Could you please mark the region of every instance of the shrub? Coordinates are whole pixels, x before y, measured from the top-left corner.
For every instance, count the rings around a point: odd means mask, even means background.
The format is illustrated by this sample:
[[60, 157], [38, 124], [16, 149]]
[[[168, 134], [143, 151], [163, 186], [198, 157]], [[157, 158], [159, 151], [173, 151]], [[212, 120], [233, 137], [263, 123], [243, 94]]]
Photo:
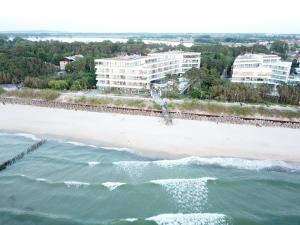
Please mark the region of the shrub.
[[69, 87], [69, 85], [67, 81], [63, 80], [51, 80], [48, 82], [48, 86], [52, 89], [59, 90], [67, 90]]

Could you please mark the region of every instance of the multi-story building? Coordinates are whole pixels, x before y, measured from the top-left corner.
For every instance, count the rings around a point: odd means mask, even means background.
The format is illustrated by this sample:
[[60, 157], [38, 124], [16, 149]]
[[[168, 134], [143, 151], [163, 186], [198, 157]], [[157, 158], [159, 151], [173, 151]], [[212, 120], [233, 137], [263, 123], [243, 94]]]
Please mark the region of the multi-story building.
[[200, 68], [201, 54], [202, 53], [175, 51], [169, 51], [171, 52], [155, 53], [144, 56], [135, 55], [131, 56], [122, 56], [114, 58], [100, 59], [96, 59], [95, 63], [97, 78], [97, 88], [114, 88], [137, 89], [149, 89], [151, 83], [157, 82], [165, 78], [166, 74], [179, 75], [183, 74], [188, 70], [194, 67]]
[[233, 72], [231, 82], [250, 83], [261, 83], [274, 84], [274, 85], [282, 83], [286, 83], [290, 81], [291, 62], [283, 62], [280, 57], [276, 55], [254, 54], [247, 54], [243, 55], [239, 55], [235, 60], [233, 66]]

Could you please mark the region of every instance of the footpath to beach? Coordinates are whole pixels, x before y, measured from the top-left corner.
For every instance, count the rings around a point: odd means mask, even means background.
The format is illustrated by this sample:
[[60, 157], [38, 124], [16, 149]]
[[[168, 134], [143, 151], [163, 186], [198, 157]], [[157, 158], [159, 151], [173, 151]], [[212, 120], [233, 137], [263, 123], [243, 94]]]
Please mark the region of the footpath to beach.
[[16, 104], [6, 103], [0, 105], [0, 129], [5, 131], [16, 132], [14, 131], [32, 133], [44, 137], [56, 137], [67, 139], [71, 139], [83, 142], [108, 146], [123, 147], [131, 149], [142, 155], [158, 158], [177, 158], [185, 156], [224, 157], [235, 157], [255, 159], [268, 159], [300, 162], [300, 129], [295, 129], [284, 127], [277, 127], [257, 126], [242, 124], [233, 124], [213, 121], [208, 121], [180, 119], [174, 118], [172, 126], [166, 126], [163, 120], [160, 116], [159, 111], [155, 116], [113, 113], [101, 111], [101, 113], [90, 110], [76, 108], [50, 107], [42, 107], [34, 105]]

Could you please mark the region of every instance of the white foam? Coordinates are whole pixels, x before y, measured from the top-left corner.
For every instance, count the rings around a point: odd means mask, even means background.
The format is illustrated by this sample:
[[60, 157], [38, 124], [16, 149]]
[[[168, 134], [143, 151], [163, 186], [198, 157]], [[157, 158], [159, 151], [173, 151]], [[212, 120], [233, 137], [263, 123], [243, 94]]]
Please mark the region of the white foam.
[[97, 148], [97, 146], [83, 143], [74, 141], [68, 141], [64, 143], [71, 144], [77, 146], [86, 146], [94, 148]]
[[66, 186], [69, 187], [74, 186], [77, 187], [84, 186], [88, 186], [91, 184], [86, 182], [71, 181], [64, 181], [64, 184], [68, 185]]
[[204, 177], [200, 178], [195, 178], [179, 179], [165, 179], [151, 180], [150, 182], [152, 183], [164, 185], [164, 184], [177, 183], [195, 182], [207, 182], [209, 180], [217, 180], [217, 178], [213, 177]]
[[126, 218], [128, 219], [124, 219], [123, 221], [130, 222], [134, 222], [138, 220], [137, 218]]
[[26, 133], [0, 133], [0, 136], [18, 136], [34, 140], [35, 141], [40, 141], [41, 139], [32, 134]]
[[106, 187], [111, 191], [112, 191], [118, 187], [123, 185], [126, 183], [116, 182], [106, 182], [101, 184]]
[[46, 182], [47, 180], [43, 178], [36, 178], [36, 181], [42, 182]]
[[123, 151], [131, 153], [135, 153], [136, 152], [131, 149], [123, 147], [115, 147], [105, 146], [101, 146], [101, 148], [109, 150], [120, 151], [122, 152]]
[[183, 214], [180, 213], [176, 214], [162, 214], [145, 219], [156, 222], [159, 225], [224, 225], [228, 224], [226, 221], [226, 217], [224, 214], [210, 213], [201, 213]]
[[207, 201], [208, 190], [206, 184], [208, 180], [217, 180], [213, 177], [202, 177], [204, 178], [188, 179], [167, 179], [153, 180], [149, 182], [161, 185], [175, 201], [177, 203], [176, 205], [179, 210], [184, 211], [196, 210], [198, 211], [202, 210]]
[[93, 167], [101, 163], [96, 161], [91, 161], [87, 163], [89, 164], [88, 165], [91, 167]]
[[285, 170], [294, 172], [295, 171], [300, 170], [300, 165], [295, 165], [289, 164], [283, 161], [275, 160], [253, 160], [237, 158], [227, 158], [215, 157], [211, 158], [195, 157], [188, 157], [183, 159], [173, 160], [163, 160], [153, 161], [153, 164], [157, 165], [161, 167], [168, 168], [176, 166], [197, 165], [212, 165], [216, 166], [234, 168], [252, 170]]
[[139, 177], [143, 174], [144, 168], [148, 166], [151, 162], [149, 161], [119, 161], [117, 162], [113, 162], [113, 164], [119, 167], [127, 173], [132, 177]]

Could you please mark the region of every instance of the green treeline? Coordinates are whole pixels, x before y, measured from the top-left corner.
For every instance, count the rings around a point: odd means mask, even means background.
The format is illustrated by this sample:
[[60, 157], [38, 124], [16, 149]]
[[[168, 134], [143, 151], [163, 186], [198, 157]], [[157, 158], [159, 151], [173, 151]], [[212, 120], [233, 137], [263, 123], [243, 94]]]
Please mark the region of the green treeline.
[[[267, 85], [261, 85], [255, 86], [248, 84], [237, 84], [222, 80], [220, 77], [221, 74], [231, 75], [231, 67], [236, 57], [240, 54], [249, 53], [275, 53], [281, 55], [284, 59], [287, 55], [288, 47], [286, 43], [278, 40], [273, 42], [269, 49], [262, 45], [256, 44], [250, 47], [246, 46], [232, 46], [217, 44], [205, 44], [195, 45], [189, 48], [181, 45], [175, 47], [162, 44], [146, 44], [139, 40], [130, 40], [126, 43], [108, 41], [87, 43], [79, 42], [74, 42], [70, 43], [55, 41], [44, 41], [34, 42], [19, 38], [15, 38], [11, 40], [6, 37], [0, 35], [0, 84], [12, 83], [17, 84], [21, 84], [26, 87], [41, 89], [48, 88], [58, 90], [78, 90], [91, 89], [96, 87], [96, 77], [95, 72], [94, 59], [99, 58], [113, 57], [121, 53], [146, 55], [152, 51], [162, 51], [177, 50], [201, 52], [201, 69], [192, 69], [186, 74], [192, 84], [187, 93], [188, 97], [199, 99], [213, 99], [223, 101], [256, 102], [272, 102], [298, 105], [300, 100], [300, 86], [281, 85], [277, 89], [278, 96], [271, 95], [275, 90]], [[62, 75], [57, 75], [59, 62], [67, 56], [73, 55], [83, 55], [83, 58], [78, 57], [75, 61], [66, 65], [66, 74]], [[179, 97], [178, 93], [172, 96]], [[298, 64], [296, 60], [293, 64]]]
[[[79, 42], [70, 43], [55, 41], [44, 41], [34, 42], [19, 38], [15, 38], [11, 41], [6, 37], [0, 36], [0, 84], [10, 83], [19, 84], [21, 83], [28, 87], [37, 88], [71, 89], [78, 90], [89, 88], [94, 88], [96, 83], [96, 78], [94, 69], [94, 59], [101, 58], [112, 57], [122, 52], [129, 54], [139, 54], [144, 55], [148, 53], [153, 49], [159, 49], [162, 51], [174, 50], [174, 47], [158, 44], [146, 44], [141, 41], [130, 40], [126, 43], [113, 43], [109, 41], [87, 43]], [[56, 75], [59, 63], [64, 57], [73, 55], [83, 55], [83, 58], [77, 58], [75, 62], [71, 63], [66, 66], [67, 75], [61, 77]]]
[[264, 103], [275, 103], [286, 104], [299, 105], [300, 99], [300, 85], [291, 85], [283, 84], [277, 87], [278, 96], [271, 93], [275, 91], [273, 86], [266, 84], [260, 84], [255, 86], [251, 84], [237, 83], [232, 83], [221, 79], [216, 69], [210, 69], [204, 68], [199, 69], [193, 68], [187, 72], [187, 76], [193, 83], [187, 94], [192, 98], [199, 99], [210, 99], [222, 101], [237, 102]]

